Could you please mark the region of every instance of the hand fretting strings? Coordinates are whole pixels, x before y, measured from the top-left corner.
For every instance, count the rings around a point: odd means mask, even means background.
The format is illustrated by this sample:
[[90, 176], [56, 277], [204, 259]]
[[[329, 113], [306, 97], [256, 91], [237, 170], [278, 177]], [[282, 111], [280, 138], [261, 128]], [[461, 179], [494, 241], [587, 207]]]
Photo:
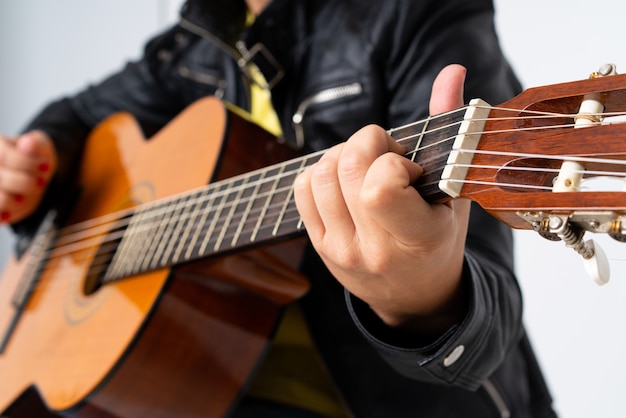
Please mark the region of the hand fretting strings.
[[[199, 245], [198, 251], [211, 255], [225, 249], [236, 247], [240, 238], [247, 235], [253, 244], [258, 236], [273, 237], [277, 236], [276, 225], [264, 225], [262, 220], [269, 213], [273, 213], [276, 221], [294, 225], [296, 231], [304, 229], [293, 199], [293, 180], [299, 174], [322, 157], [324, 150], [297, 159], [214, 183], [198, 189], [68, 226], [62, 229], [54, 248], [47, 252], [53, 258], [99, 247], [98, 255], [89, 268], [99, 270], [110, 260], [110, 255], [118, 250], [120, 239], [145, 241], [153, 235], [160, 239], [153, 239], [148, 251], [169, 259], [174, 263], [192, 259], [191, 250]], [[416, 124], [426, 127], [428, 122], [452, 115], [464, 113], [465, 107], [394, 129], [398, 143], [406, 144], [415, 142], [416, 137], [460, 125], [461, 119], [450, 124], [414, 134]], [[521, 158], [547, 158], [553, 160], [572, 160], [610, 164], [614, 166], [626, 165], [626, 161], [540, 154], [474, 150], [466, 152], [500, 155]], [[431, 147], [436, 147], [454, 140], [456, 136], [448, 136], [424, 146], [420, 143], [404, 156], [415, 160], [416, 155]], [[575, 115], [526, 111], [522, 119], [571, 118]], [[151, 268], [164, 267], [152, 259], [145, 259], [139, 266], [135, 266], [131, 272], [113, 277], [113, 280]], [[514, 130], [544, 131], [552, 129], [573, 128], [573, 123], [537, 127], [519, 128]], [[190, 240], [190, 245], [186, 253], [180, 246], [176, 250], [164, 247], [163, 240], [170, 240], [178, 244]], [[553, 168], [507, 167], [508, 170], [558, 173]], [[531, 185], [513, 185], [484, 182], [496, 186], [545, 190], [549, 187]], [[626, 172], [604, 171], [592, 171], [587, 174], [615, 177], [624, 177]], [[495, 166], [467, 164], [467, 167], [481, 169], [501, 169]], [[272, 195], [285, 194], [286, 198], [275, 203]], [[447, 153], [436, 152], [430, 159], [443, 158]], [[519, 113], [517, 109], [491, 108], [498, 110]], [[514, 120], [522, 117], [512, 116], [493, 120]], [[253, 205], [255, 200], [266, 202], [260, 208]], [[608, 113], [599, 116], [622, 116], [622, 114]], [[502, 130], [479, 133], [499, 133], [512, 132]], [[214, 240], [212, 236], [217, 229], [221, 233]], [[403, 131], [412, 131], [409, 135], [402, 136]], [[283, 179], [290, 179], [290, 183], [282, 184]], [[227, 223], [223, 228], [220, 224], [221, 220]], [[137, 256], [131, 252], [124, 256]], [[419, 160], [420, 165], [429, 161]], [[239, 225], [235, 229], [229, 225]]]

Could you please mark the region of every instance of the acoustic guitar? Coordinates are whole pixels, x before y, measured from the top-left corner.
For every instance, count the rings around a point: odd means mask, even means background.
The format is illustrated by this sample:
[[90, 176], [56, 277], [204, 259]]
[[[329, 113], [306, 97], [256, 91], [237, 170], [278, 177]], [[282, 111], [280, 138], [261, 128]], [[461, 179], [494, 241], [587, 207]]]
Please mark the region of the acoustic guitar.
[[[299, 156], [225, 107], [217, 99], [205, 98], [195, 103], [147, 142], [131, 116], [118, 113], [96, 128], [88, 139], [79, 178], [78, 197], [65, 221], [51, 211], [25, 253], [13, 256], [0, 279], [0, 411], [15, 413], [24, 394], [36, 392], [48, 410], [72, 417], [219, 417], [227, 415], [263, 354], [283, 306], [303, 296], [309, 282], [296, 271], [305, 229], [294, 205], [293, 182], [302, 170], [319, 160], [323, 152]], [[496, 107], [475, 99], [465, 107], [388, 131], [406, 150], [406, 157], [420, 163], [425, 171], [414, 187], [431, 203], [459, 197], [473, 200], [498, 219], [514, 228], [535, 230], [547, 239], [563, 241], [593, 263], [590, 272], [599, 283], [605, 281], [609, 272], [598, 248], [582, 238], [586, 232], [605, 233], [620, 241], [626, 241], [626, 126], [619, 119], [626, 109], [626, 76], [599, 74], [586, 80], [531, 89]], [[598, 177], [620, 183], [616, 189], [595, 186]]]

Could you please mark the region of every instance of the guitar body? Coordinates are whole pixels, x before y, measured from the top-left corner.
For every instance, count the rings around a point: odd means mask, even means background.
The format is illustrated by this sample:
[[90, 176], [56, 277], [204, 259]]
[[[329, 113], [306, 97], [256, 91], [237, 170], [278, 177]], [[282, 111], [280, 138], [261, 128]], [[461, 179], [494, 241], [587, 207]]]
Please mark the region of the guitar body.
[[[279, 241], [304, 230], [292, 193], [296, 175], [321, 158], [321, 152], [295, 158], [292, 151], [278, 144], [273, 137], [225, 109], [219, 100], [208, 98], [194, 104], [147, 142], [132, 118], [121, 113], [102, 123], [88, 140], [80, 176], [80, 195], [58, 237], [42, 232], [24, 255], [10, 261], [0, 280], [0, 412], [13, 418], [44, 418], [56, 414], [81, 418], [223, 417], [229, 413], [266, 348], [282, 307], [306, 293], [309, 283], [295, 271], [304, 241]], [[608, 278], [602, 257], [581, 239], [586, 232], [603, 233], [626, 243], [626, 211], [623, 182], [626, 177], [625, 123], [611, 118], [626, 113], [626, 75], [613, 75], [529, 90], [494, 109], [482, 101], [389, 131], [407, 151], [406, 155], [426, 170], [414, 186], [427, 201], [436, 202], [458, 197], [469, 198], [512, 228], [533, 229], [550, 240], [563, 240], [583, 256], [595, 259], [598, 283]], [[619, 181], [620, 191], [588, 188], [597, 177], [610, 177]], [[106, 274], [94, 273], [100, 265], [111, 265]]]
[[[102, 232], [101, 241], [85, 245], [79, 251], [63, 252], [63, 246], [54, 250], [0, 357], [0, 410], [12, 417], [36, 418], [32, 411], [23, 414], [31, 405], [19, 397], [37, 391], [46, 407], [65, 416], [84, 417], [219, 417], [227, 414], [265, 350], [283, 304], [295, 299], [306, 291], [308, 283], [293, 270], [294, 247], [292, 242], [289, 253], [273, 246], [189, 263], [173, 268], [164, 268], [103, 285], [91, 293], [85, 293], [85, 281], [90, 267], [97, 259], [107, 231]], [[134, 120], [126, 114], [115, 115], [95, 129], [87, 144], [80, 176], [80, 195], [72, 211], [68, 225], [100, 218], [108, 214], [205, 185], [210, 181], [253, 169], [289, 156], [289, 150], [277, 151], [278, 144], [265, 133], [230, 113], [216, 99], [203, 99], [193, 105], [149, 141], [145, 140]], [[0, 326], [5, 328], [15, 313], [12, 299], [33, 254], [28, 252], [18, 260], [12, 258], [0, 280]], [[252, 139], [244, 144], [238, 141]]]

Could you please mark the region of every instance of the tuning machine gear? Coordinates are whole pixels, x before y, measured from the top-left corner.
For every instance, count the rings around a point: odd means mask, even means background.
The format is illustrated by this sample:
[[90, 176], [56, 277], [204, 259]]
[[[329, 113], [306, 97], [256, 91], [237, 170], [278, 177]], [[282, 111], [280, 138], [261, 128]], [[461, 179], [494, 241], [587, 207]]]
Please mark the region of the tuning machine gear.
[[592, 240], [583, 241], [585, 231], [578, 227], [576, 227], [570, 223], [567, 216], [561, 215], [552, 215], [548, 217], [548, 229], [550, 233], [555, 235], [565, 242], [566, 246], [570, 247], [582, 256], [584, 265], [587, 273], [593, 281], [599, 285], [604, 285], [610, 280], [610, 266], [606, 255], [600, 246]]
[[610, 280], [610, 265], [604, 251], [594, 240], [583, 240], [585, 232], [599, 233], [604, 232], [614, 237], [616, 221], [615, 214], [609, 212], [587, 213], [575, 213], [571, 215], [561, 214], [551, 214], [531, 212], [518, 212], [519, 216], [530, 224], [535, 231], [545, 238], [552, 241], [562, 241], [582, 256], [587, 274], [598, 285], [605, 285]]
[[[604, 285], [610, 280], [610, 266], [607, 258], [601, 247], [592, 240], [583, 240], [586, 231], [607, 233], [613, 238], [620, 241], [626, 241], [625, 229], [622, 221], [623, 217], [613, 212], [581, 213], [574, 212], [570, 214], [517, 213], [531, 224], [534, 230], [544, 237], [550, 240], [563, 240], [568, 247], [573, 249], [582, 256], [587, 273], [598, 285]], [[552, 192], [557, 193], [580, 192], [583, 178], [586, 169], [584, 165], [574, 160], [570, 161], [564, 160], [558, 174], [553, 183]], [[575, 119], [575, 128], [584, 128], [597, 125], [604, 119], [603, 113], [605, 108], [602, 96], [597, 93], [591, 93], [584, 96]], [[589, 78], [597, 78], [617, 75], [615, 64], [604, 64], [595, 72], [591, 74]]]

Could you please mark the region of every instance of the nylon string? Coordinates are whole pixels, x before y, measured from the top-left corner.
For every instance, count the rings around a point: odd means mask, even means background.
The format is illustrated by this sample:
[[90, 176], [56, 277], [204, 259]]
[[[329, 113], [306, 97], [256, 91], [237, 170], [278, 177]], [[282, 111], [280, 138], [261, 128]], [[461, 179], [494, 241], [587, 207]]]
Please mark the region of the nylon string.
[[[100, 247], [99, 254], [114, 251], [134, 215], [149, 213], [140, 226], [132, 229], [132, 233], [141, 235], [162, 227], [198, 218], [196, 211], [185, 211], [185, 209], [200, 207], [203, 203], [221, 201], [227, 196], [263, 184], [277, 182], [282, 179], [297, 175], [309, 166], [306, 164], [293, 164], [318, 159], [325, 151], [320, 151], [273, 166], [294, 165], [297, 169], [282, 172], [278, 175], [263, 177], [259, 180], [223, 190], [218, 190], [221, 186], [268, 171], [269, 167], [247, 173], [193, 190], [68, 226], [61, 229], [55, 246], [46, 250], [47, 254], [55, 254], [41, 261], [45, 263], [56, 257], [72, 254], [91, 248]], [[575, 157], [564, 155], [554, 155], [473, 150], [465, 152], [505, 156], [517, 158], [542, 158], [554, 160], [591, 162], [621, 166], [626, 165], [626, 161], [617, 159]], [[221, 208], [221, 214], [230, 212], [235, 206], [244, 205], [251, 199], [268, 199], [273, 195], [287, 192], [293, 188], [293, 184], [281, 188], [226, 203]], [[493, 120], [538, 119], [560, 117], [573, 119], [575, 115], [544, 112], [533, 112], [525, 111], [526, 115], [488, 119]], [[542, 131], [554, 129], [573, 128], [573, 124], [554, 125], [485, 132], [478, 132], [474, 134], [495, 133], [504, 133], [523, 130], [530, 131]], [[450, 180], [467, 183], [476, 183], [501, 187], [511, 187], [551, 191], [550, 187], [518, 184], [506, 184], [495, 182], [476, 182], [461, 180]], [[401, 144], [409, 142], [418, 136], [424, 136], [440, 130], [460, 125], [461, 120], [450, 124], [396, 139]], [[261, 211], [270, 212], [285, 206], [285, 202], [281, 201], [245, 213], [246, 219], [255, 219]], [[295, 205], [289, 204], [282, 220], [285, 224], [297, 223], [301, 225]], [[420, 147], [406, 154], [407, 157], [433, 147], [439, 146], [455, 139], [454, 135]], [[394, 129], [388, 132], [397, 132], [466, 109], [462, 108]], [[559, 169], [523, 167], [507, 167], [507, 170], [553, 173]], [[604, 171], [585, 171], [586, 174], [599, 175], [611, 177], [625, 177], [626, 172]], [[229, 226], [242, 221], [244, 214], [235, 212], [228, 220]], [[469, 164], [458, 165], [463, 167], [482, 169], [499, 169], [504, 167], [499, 167]], [[177, 210], [184, 214], [173, 219], [171, 216], [164, 224], [163, 219]], [[597, 115], [603, 117], [624, 116], [623, 113], [614, 112]], [[182, 196], [198, 195], [184, 202], [181, 209], [179, 200]], [[223, 243], [229, 243], [235, 237], [231, 234], [223, 236]], [[237, 230], [242, 236], [249, 235], [252, 229]], [[520, 110], [491, 107], [494, 109], [518, 113]], [[202, 210], [217, 213], [216, 207], [208, 206]], [[98, 261], [95, 257], [91, 268], [98, 268]], [[431, 158], [439, 158], [449, 153], [448, 152], [438, 154]], [[261, 226], [262, 230], [273, 226]], [[199, 228], [207, 225], [200, 223]], [[293, 201], [293, 195], [289, 201]]]

